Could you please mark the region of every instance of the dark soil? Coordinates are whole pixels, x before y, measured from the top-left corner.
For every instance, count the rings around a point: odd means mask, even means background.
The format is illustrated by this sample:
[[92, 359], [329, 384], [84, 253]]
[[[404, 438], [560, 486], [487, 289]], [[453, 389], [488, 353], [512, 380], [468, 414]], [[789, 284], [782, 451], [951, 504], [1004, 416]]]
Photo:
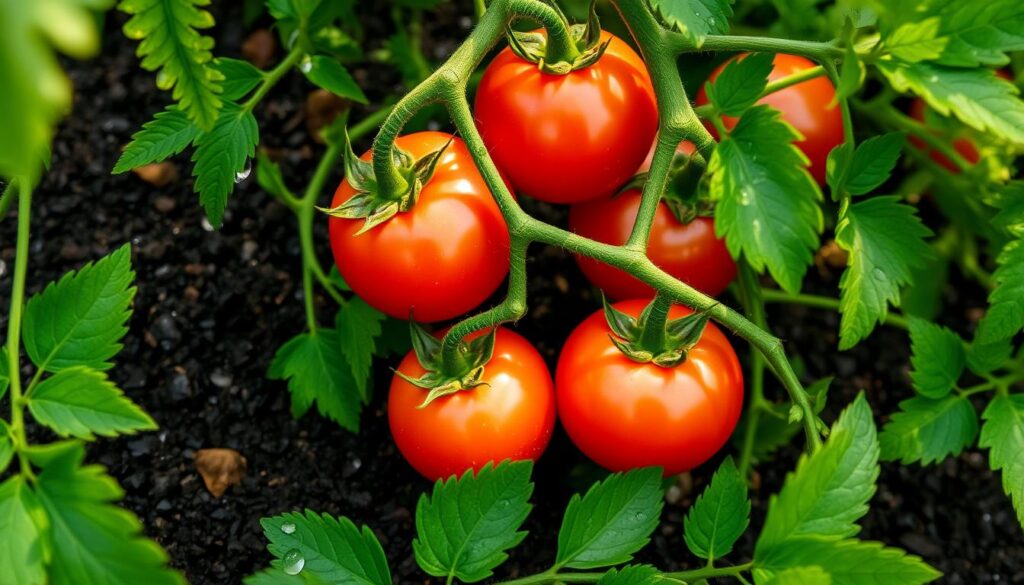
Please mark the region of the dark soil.
[[[89, 460], [107, 466], [126, 491], [125, 501], [192, 583], [234, 583], [270, 561], [258, 522], [261, 517], [303, 508], [348, 516], [375, 529], [390, 559], [396, 583], [428, 582], [412, 559], [413, 513], [418, 495], [429, 487], [399, 456], [388, 434], [383, 396], [392, 362], [378, 364], [377, 395], [363, 417], [363, 430], [357, 437], [314, 415], [293, 421], [285, 385], [263, 378], [275, 349], [303, 328], [299, 243], [291, 215], [259, 190], [252, 178], [242, 183], [234, 194], [223, 230], [211, 232], [197, 203], [185, 156], [174, 161], [182, 178], [158, 189], [131, 174], [112, 176], [109, 171], [130, 135], [169, 99], [154, 87], [154, 76], [139, 69], [132, 44], [118, 32], [124, 17], [113, 15], [107, 19], [104, 54], [90, 63], [66, 62], [77, 92], [73, 111], [56, 136], [52, 168], [36, 195], [28, 280], [32, 291], [127, 241], [132, 241], [139, 293], [118, 366], [112, 373], [118, 383], [160, 423], [161, 431], [91, 445]], [[947, 583], [1024, 583], [1024, 538], [997, 476], [986, 469], [986, 454], [971, 449], [962, 456], [928, 468], [885, 464], [862, 537], [908, 548], [947, 574]], [[797, 307], [771, 307], [768, 317], [809, 380], [836, 375], [828, 418], [864, 388], [878, 414], [890, 412], [911, 392], [908, 381], [908, 341], [904, 332], [883, 328], [851, 352], [835, 352], [836, 314]], [[570, 258], [558, 250], [534, 247], [531, 262], [531, 311], [517, 329], [537, 344], [553, 364], [557, 348], [575, 324], [597, 307], [596, 299]], [[563, 435], [557, 435], [534, 475], [538, 484], [528, 537], [498, 574], [511, 577], [544, 568], [551, 560], [562, 509], [573, 489], [563, 471], [583, 461]], [[310, 86], [294, 74], [272, 92], [258, 111], [263, 145], [281, 153], [290, 185], [303, 186], [322, 148], [312, 141], [303, 122], [303, 105]], [[708, 465], [681, 480], [680, 498], [667, 506], [660, 529], [642, 559], [670, 570], [693, 564], [682, 541], [681, 520], [714, 467]], [[235, 448], [249, 460], [248, 476], [218, 500], [209, 495], [192, 465], [195, 450], [211, 447]], [[469, 3], [462, 1], [426, 19], [427, 56], [442, 58], [466, 32]], [[777, 490], [799, 451], [796, 445], [760, 467], [760, 487], [755, 493], [754, 526], [762, 521], [768, 495]], [[237, 57], [245, 34], [238, 7], [220, 3], [217, 53]], [[984, 292], [962, 282], [948, 291], [950, 325], [964, 329], [971, 308], [983, 305]], [[376, 101], [398, 89], [398, 74], [383, 64], [358, 67], [355, 75]], [[0, 306], [8, 306], [15, 224], [9, 217], [0, 226]], [[364, 22], [372, 45], [380, 45], [392, 24], [386, 8], [367, 6]], [[811, 270], [807, 288], [834, 292], [839, 274]], [[533, 209], [551, 221], [564, 222], [564, 213], [550, 208]], [[740, 562], [753, 550], [750, 536], [732, 558]], [[320, 225], [319, 252], [330, 258]], [[329, 305], [321, 299], [325, 321]]]

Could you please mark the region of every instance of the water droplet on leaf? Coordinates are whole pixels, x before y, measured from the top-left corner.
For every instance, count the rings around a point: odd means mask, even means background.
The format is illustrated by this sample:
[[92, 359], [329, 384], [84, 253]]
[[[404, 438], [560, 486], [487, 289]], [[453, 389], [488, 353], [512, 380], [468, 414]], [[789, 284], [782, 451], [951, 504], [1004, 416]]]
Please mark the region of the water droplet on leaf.
[[872, 273], [874, 278], [879, 281], [883, 281], [887, 280], [887, 276], [884, 270], [878, 267], [874, 267]]
[[285, 534], [289, 534], [289, 535], [294, 533], [296, 529], [296, 524], [288, 522], [281, 525], [281, 531]]
[[296, 549], [292, 549], [285, 554], [282, 560], [283, 564], [282, 568], [285, 573], [289, 575], [296, 575], [300, 573], [304, 567], [305, 563], [305, 559], [300, 551]]
[[234, 182], [237, 184], [243, 181], [249, 177], [252, 169], [251, 165], [247, 160], [245, 167], [240, 171], [236, 172]]
[[309, 73], [312, 68], [312, 63], [311, 59], [307, 54], [302, 60], [299, 66], [300, 70], [304, 73]]

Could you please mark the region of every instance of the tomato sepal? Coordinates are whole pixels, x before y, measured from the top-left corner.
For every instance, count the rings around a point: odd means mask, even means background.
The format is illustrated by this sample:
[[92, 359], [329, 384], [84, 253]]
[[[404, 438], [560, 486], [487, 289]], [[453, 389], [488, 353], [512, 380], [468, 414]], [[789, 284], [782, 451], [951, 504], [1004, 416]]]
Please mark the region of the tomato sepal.
[[556, 75], [565, 75], [573, 71], [583, 69], [596, 63], [603, 55], [612, 39], [601, 42], [601, 28], [596, 9], [596, 1], [591, 1], [587, 24], [569, 25], [567, 17], [558, 6], [557, 2], [545, 2], [555, 9], [568, 28], [569, 34], [576, 51], [576, 55], [552, 55], [547, 40], [546, 34], [537, 31], [525, 32], [514, 31], [507, 26], [507, 36], [510, 49], [519, 57], [529, 62], [537, 64], [538, 68], [545, 73]]
[[688, 352], [699, 342], [709, 320], [707, 311], [693, 313], [677, 319], [667, 319], [668, 305], [667, 300], [661, 297], [657, 297], [644, 308], [637, 319], [619, 310], [604, 299], [604, 312], [607, 323], [612, 332], [609, 337], [616, 348], [630, 359], [639, 363], [652, 363], [661, 367], [670, 368], [676, 367], [686, 360]]
[[416, 379], [396, 370], [395, 374], [411, 384], [428, 391], [427, 395], [418, 408], [424, 408], [438, 398], [487, 384], [483, 379], [486, 364], [493, 358], [497, 328], [492, 329], [487, 334], [468, 341], [461, 341], [453, 355], [445, 356], [442, 341], [427, 331], [414, 320], [410, 318], [410, 329], [414, 353], [421, 366], [426, 372]]

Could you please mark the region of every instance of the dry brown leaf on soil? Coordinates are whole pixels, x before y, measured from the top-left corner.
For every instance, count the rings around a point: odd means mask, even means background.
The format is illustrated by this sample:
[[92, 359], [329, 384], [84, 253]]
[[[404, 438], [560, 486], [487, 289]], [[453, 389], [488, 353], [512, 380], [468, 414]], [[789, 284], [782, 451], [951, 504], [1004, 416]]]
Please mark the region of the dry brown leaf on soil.
[[220, 497], [230, 486], [239, 484], [247, 471], [247, 459], [234, 449], [218, 448], [197, 450], [195, 457], [195, 467], [203, 479], [207, 489], [215, 497]]

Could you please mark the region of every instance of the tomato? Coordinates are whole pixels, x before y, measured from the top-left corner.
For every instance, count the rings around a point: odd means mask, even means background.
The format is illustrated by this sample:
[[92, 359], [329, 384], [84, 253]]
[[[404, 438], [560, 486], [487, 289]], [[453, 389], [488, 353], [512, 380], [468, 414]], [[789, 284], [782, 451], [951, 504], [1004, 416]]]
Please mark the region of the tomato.
[[[827, 156], [832, 149], [843, 142], [843, 124], [841, 110], [837, 107], [829, 107], [835, 96], [835, 88], [827, 77], [821, 76], [792, 86], [764, 97], [757, 103], [770, 105], [782, 113], [782, 118], [803, 135], [804, 139], [795, 143], [810, 160], [810, 173], [821, 186], [825, 184]], [[779, 53], [775, 55], [773, 71], [769, 75], [769, 81], [775, 81], [806, 69], [815, 67], [815, 63], [803, 57]], [[709, 103], [703, 85], [697, 96], [697, 105]], [[729, 62], [725, 62], [709, 76], [713, 82]], [[737, 119], [724, 116], [725, 126], [730, 129], [735, 126]]]
[[[963, 135], [954, 138], [952, 144], [955, 150], [970, 164], [976, 164], [980, 159], [979, 151], [973, 141]], [[919, 138], [911, 136], [910, 141], [913, 145], [928, 152], [933, 161], [953, 173], [959, 173], [960, 169], [955, 163], [938, 151], [929, 148], [926, 143]], [[922, 99], [916, 97], [910, 106], [910, 115], [919, 122], [927, 123], [928, 107]]]
[[[573, 442], [592, 460], [611, 471], [619, 471], [646, 466], [662, 466], [667, 476], [692, 469], [708, 460], [727, 442], [739, 419], [743, 402], [743, 377], [738, 359], [726, 336], [710, 322], [700, 340], [689, 352], [684, 362], [672, 368], [632, 361], [613, 345], [604, 312], [598, 311], [582, 322], [564, 344], [555, 374], [559, 417]], [[621, 311], [637, 318], [648, 301], [629, 300], [613, 305]], [[693, 312], [685, 307], [673, 306], [668, 316], [675, 319]]]
[[653, 87], [643, 61], [624, 41], [604, 31], [601, 42], [610, 39], [607, 50], [595, 64], [563, 75], [548, 74], [539, 70], [537, 65], [519, 57], [505, 47], [487, 68], [477, 89], [474, 114], [483, 138], [497, 167], [502, 170], [517, 191], [551, 203], [571, 203], [609, 196], [629, 180], [645, 157], [657, 131], [658, 117]]
[[[556, 414], [554, 389], [550, 373], [541, 355], [526, 339], [508, 329], [498, 327], [493, 357], [484, 367], [483, 385], [438, 398], [423, 408], [418, 408], [428, 393], [396, 375], [392, 380], [388, 402], [388, 417], [394, 439], [401, 453], [416, 470], [432, 481], [461, 473], [470, 468], [478, 470], [489, 461], [536, 459], [543, 453], [552, 433]], [[397, 371], [416, 379], [425, 373], [414, 352], [409, 351]]]
[[[329, 224], [331, 246], [340, 274], [357, 295], [382, 312], [406, 320], [412, 311], [417, 321], [430, 322], [452, 318], [473, 309], [493, 293], [508, 273], [510, 244], [506, 225], [499, 209], [463, 142], [455, 138], [442, 156], [432, 177], [423, 188], [414, 207], [363, 233], [355, 236], [365, 220], [330, 217]], [[418, 159], [444, 146], [452, 136], [437, 132], [421, 132], [399, 137], [395, 144]], [[344, 179], [335, 194], [332, 206], [340, 205], [354, 195], [354, 190]], [[372, 153], [368, 152], [361, 157], [370, 161]]]
[[[678, 279], [711, 296], [719, 295], [736, 276], [737, 268], [724, 242], [715, 236], [713, 218], [699, 217], [684, 225], [675, 217], [664, 202], [659, 202], [648, 243], [647, 254], [653, 263]], [[641, 200], [641, 191], [633, 189], [608, 199], [578, 204], [571, 207], [569, 215], [569, 226], [572, 231], [582, 236], [613, 245], [621, 245], [626, 242], [634, 224]], [[655, 296], [652, 288], [625, 272], [589, 257], [577, 256], [577, 262], [589, 281], [611, 298], [617, 299]]]

